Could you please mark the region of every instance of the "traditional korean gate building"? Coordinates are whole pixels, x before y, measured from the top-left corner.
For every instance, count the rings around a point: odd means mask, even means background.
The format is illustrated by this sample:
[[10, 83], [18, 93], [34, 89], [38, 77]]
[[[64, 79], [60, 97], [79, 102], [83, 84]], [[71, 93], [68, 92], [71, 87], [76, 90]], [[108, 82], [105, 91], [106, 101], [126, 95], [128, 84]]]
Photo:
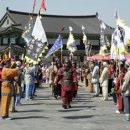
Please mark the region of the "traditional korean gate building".
[[[53, 15], [41, 15], [42, 19], [41, 18], [43, 26], [46, 33], [49, 45], [49, 49], [51, 47], [58, 36], [60, 33], [61, 35], [63, 40], [63, 55], [66, 56], [68, 55], [68, 52], [66, 48], [66, 43], [69, 36], [69, 27], [70, 25], [73, 29], [73, 33], [76, 41], [77, 49], [78, 49], [75, 54], [74, 53], [76, 59], [78, 59], [83, 60], [85, 55], [85, 48], [82, 39], [82, 29], [81, 31], [82, 24], [85, 28], [85, 33], [87, 36], [88, 40], [90, 40], [92, 47], [91, 55], [92, 55], [98, 52], [100, 47], [100, 23], [98, 19], [98, 13], [94, 14], [96, 15], [78, 16], [73, 16]], [[23, 50], [24, 51], [25, 42], [23, 38], [21, 36], [25, 28], [25, 27], [28, 23], [29, 19], [29, 15], [33, 15], [31, 13], [15, 11], [11, 10], [7, 7], [6, 9], [6, 13], [5, 14], [0, 21], [0, 51], [10, 45], [15, 48], [21, 48], [20, 50], [18, 49], [18, 53], [16, 54], [20, 54]], [[114, 29], [115, 28], [109, 27], [111, 26], [106, 25], [107, 29], [106, 27], [105, 33], [110, 41], [111, 38], [111, 35]], [[34, 21], [36, 18], [37, 14], [33, 14]], [[61, 33], [61, 28], [64, 27], [64, 31]], [[61, 52], [57, 52], [57, 54], [59, 53]]]

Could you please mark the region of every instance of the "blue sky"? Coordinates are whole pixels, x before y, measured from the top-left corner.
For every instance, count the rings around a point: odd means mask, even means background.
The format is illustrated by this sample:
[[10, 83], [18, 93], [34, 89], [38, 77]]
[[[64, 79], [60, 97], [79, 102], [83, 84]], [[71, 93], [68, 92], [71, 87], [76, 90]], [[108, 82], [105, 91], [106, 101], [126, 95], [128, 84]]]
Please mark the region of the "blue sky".
[[[115, 27], [115, 20], [114, 15], [115, 9], [117, 9], [120, 17], [125, 20], [125, 21], [130, 27], [130, 0], [45, 0], [45, 2], [47, 10], [48, 11], [44, 12], [45, 14], [64, 15], [91, 15], [96, 14], [97, 11], [99, 13], [99, 17], [107, 24], [113, 27]], [[9, 7], [9, 9], [18, 11], [31, 12], [32, 12], [32, 8], [34, 0], [0, 0], [0, 17], [1, 19], [6, 10], [6, 7]], [[37, 0], [37, 4], [35, 9], [35, 13], [38, 13], [40, 6], [42, 0]]]

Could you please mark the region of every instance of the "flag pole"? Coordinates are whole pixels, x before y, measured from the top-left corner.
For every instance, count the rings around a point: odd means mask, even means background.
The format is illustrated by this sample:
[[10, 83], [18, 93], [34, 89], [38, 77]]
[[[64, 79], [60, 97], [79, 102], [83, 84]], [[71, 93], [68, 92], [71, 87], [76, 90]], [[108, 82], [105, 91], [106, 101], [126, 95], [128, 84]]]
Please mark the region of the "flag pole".
[[70, 51], [70, 61], [72, 61], [73, 57], [73, 53], [74, 52]]
[[63, 49], [63, 45], [61, 45], [61, 63], [63, 63], [63, 54], [62, 56]]
[[82, 40], [85, 47], [85, 52], [86, 60], [87, 58], [89, 54], [88, 55], [89, 51], [89, 48], [88, 41], [87, 37], [85, 33], [85, 27], [82, 25], [83, 38]]
[[[63, 48], [63, 44], [62, 42], [60, 52], [61, 64], [63, 63], [63, 54], [62, 56]], [[59, 35], [61, 38], [61, 39], [63, 38]]]
[[[63, 42], [61, 45], [61, 56], [60, 54], [61, 60], [62, 65], [63, 63]], [[64, 25], [61, 29], [61, 34], [63, 34], [64, 30]], [[63, 37], [64, 36], [61, 36], [61, 40]]]
[[32, 12], [32, 15], [30, 15], [31, 18], [30, 19], [34, 18], [33, 17], [34, 12], [36, 4], [36, 0], [34, 0]]

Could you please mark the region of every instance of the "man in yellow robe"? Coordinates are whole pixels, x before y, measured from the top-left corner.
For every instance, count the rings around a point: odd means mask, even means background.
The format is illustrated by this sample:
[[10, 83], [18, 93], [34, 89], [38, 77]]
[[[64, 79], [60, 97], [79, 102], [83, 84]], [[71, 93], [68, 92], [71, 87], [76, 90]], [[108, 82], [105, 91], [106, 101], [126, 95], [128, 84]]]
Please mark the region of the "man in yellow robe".
[[18, 76], [19, 72], [20, 71], [16, 68], [14, 69], [10, 68], [11, 64], [11, 61], [9, 60], [8, 59], [5, 63], [4, 68], [2, 70], [2, 84], [1, 93], [2, 91], [1, 96], [2, 96], [1, 103], [1, 111], [2, 119], [9, 120], [12, 118], [9, 118], [9, 109], [11, 98], [11, 97], [13, 94], [13, 88], [14, 90], [12, 83], [13, 85], [12, 79], [16, 76]]

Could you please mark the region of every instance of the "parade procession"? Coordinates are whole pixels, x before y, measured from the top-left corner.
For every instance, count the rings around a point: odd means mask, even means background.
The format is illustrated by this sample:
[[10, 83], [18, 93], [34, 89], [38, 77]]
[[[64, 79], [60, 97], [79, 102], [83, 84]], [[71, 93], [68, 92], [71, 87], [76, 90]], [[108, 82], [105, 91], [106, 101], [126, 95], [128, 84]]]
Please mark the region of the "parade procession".
[[[51, 111], [51, 107], [59, 113], [64, 112], [65, 116], [68, 112], [68, 118], [73, 116], [69, 116], [69, 112], [73, 113], [74, 112], [80, 117], [79, 111], [81, 111], [80, 108], [88, 110], [88, 113], [92, 115], [85, 117], [87, 125], [87, 119], [94, 117], [94, 110], [97, 114], [104, 112], [104, 117], [106, 111], [101, 104], [105, 104], [105, 107], [109, 107], [111, 103], [111, 109], [114, 111], [108, 111], [109, 115], [115, 115], [114, 117], [127, 123], [130, 121], [130, 28], [123, 19], [119, 17], [119, 12], [115, 9], [114, 16], [116, 27], [111, 27], [108, 25], [101, 19], [99, 14], [87, 16], [71, 16], [45, 15], [46, 10], [47, 10], [45, 1], [41, 0], [40, 8], [38, 13], [34, 13], [37, 5], [37, 0], [34, 1], [31, 13], [10, 10], [7, 6], [6, 12], [0, 22], [0, 57], [1, 55], [0, 64], [0, 121], [11, 120], [17, 120], [17, 115], [21, 113], [20, 117], [24, 112], [24, 107], [26, 107], [29, 111], [40, 101], [38, 108], [41, 108], [40, 103], [46, 105], [53, 105], [44, 110], [43, 108], [43, 113]], [[90, 102], [95, 106], [82, 107]], [[95, 108], [97, 103], [100, 107], [97, 109]], [[45, 118], [51, 118], [51, 114], [47, 114], [50, 116]], [[84, 98], [84, 104], [82, 104], [83, 100], [79, 100]], [[57, 130], [52, 128], [46, 130]], [[26, 130], [21, 128], [16, 130]], [[106, 128], [101, 130], [111, 130]], [[77, 118], [80, 122], [82, 119]], [[56, 116], [51, 120], [55, 120]], [[10, 22], [9, 26], [6, 25]], [[87, 114], [82, 112], [82, 114]], [[76, 117], [71, 119], [76, 119]], [[45, 97], [43, 93], [45, 93]], [[37, 115], [33, 117], [37, 117]]]

